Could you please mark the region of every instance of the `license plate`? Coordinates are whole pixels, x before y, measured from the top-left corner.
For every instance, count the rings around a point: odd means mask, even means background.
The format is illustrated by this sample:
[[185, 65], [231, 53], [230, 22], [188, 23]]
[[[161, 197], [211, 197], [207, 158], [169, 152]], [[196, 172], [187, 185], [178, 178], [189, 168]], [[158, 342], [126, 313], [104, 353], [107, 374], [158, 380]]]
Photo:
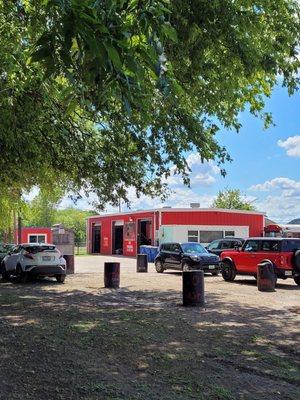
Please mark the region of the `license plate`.
[[51, 261], [51, 256], [42, 256], [42, 260], [45, 261]]
[[285, 276], [292, 276], [292, 271], [285, 271]]
[[215, 269], [215, 266], [213, 265], [209, 265], [208, 268], [211, 269]]

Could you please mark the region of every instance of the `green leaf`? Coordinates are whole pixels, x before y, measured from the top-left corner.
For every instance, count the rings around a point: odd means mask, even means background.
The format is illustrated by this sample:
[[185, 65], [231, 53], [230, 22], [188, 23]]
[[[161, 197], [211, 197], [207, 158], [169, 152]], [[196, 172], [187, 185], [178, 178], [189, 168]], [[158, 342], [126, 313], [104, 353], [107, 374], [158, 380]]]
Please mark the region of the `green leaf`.
[[109, 44], [105, 43], [104, 44], [104, 45], [107, 51], [109, 57], [113, 64], [116, 68], [121, 70], [122, 68], [122, 63], [118, 52], [115, 47]]
[[173, 27], [169, 24], [164, 24], [161, 29], [162, 29], [163, 34], [168, 38], [172, 40], [173, 42], [178, 43], [178, 38], [177, 33], [174, 27]]

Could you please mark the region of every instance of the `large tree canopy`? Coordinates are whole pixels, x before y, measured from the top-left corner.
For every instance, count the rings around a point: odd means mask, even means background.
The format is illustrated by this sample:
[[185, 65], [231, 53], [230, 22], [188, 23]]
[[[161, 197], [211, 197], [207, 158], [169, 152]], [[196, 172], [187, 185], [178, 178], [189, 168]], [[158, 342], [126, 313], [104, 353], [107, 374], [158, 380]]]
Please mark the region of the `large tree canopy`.
[[252, 203], [251, 201], [247, 201], [247, 199], [243, 198], [243, 197], [239, 189], [230, 189], [228, 188], [223, 191], [219, 191], [217, 198], [215, 200], [212, 205], [213, 208], [229, 209], [246, 210], [250, 211], [255, 210], [255, 208]]
[[179, 174], [188, 182], [188, 167], [186, 163], [186, 153], [191, 150], [199, 152], [203, 160], [215, 160], [221, 164], [230, 157], [214, 137], [220, 126], [239, 129], [238, 113], [248, 106], [252, 113], [263, 117], [267, 125], [271, 117], [263, 112], [265, 96], [270, 96], [273, 87], [279, 80], [292, 93], [298, 86], [297, 70], [299, 65], [296, 50], [299, 44], [300, 30], [298, 0], [62, 0], [0, 0], [0, 192], [5, 189], [6, 196], [35, 186], [48, 187], [55, 181], [66, 190], [96, 192], [101, 205], [109, 201], [116, 202], [121, 198], [126, 199], [126, 188], [134, 186], [139, 194], [161, 194], [163, 190], [161, 178], [167, 176], [171, 165], [175, 165]]

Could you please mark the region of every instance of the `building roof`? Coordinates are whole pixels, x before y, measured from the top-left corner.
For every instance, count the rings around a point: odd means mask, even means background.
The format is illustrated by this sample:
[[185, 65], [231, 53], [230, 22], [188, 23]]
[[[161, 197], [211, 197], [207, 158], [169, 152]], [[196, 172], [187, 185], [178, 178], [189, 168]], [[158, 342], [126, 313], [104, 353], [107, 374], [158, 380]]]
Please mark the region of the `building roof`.
[[255, 211], [241, 210], [231, 209], [209, 208], [171, 208], [171, 207], [165, 208], [161, 208], [145, 210], [135, 210], [123, 212], [107, 213], [100, 214], [92, 216], [87, 217], [87, 219], [102, 217], [129, 215], [136, 214], [152, 212], [208, 212], [214, 212], [233, 213], [237, 213], [253, 215], [261, 215], [265, 216], [266, 214], [265, 212]]

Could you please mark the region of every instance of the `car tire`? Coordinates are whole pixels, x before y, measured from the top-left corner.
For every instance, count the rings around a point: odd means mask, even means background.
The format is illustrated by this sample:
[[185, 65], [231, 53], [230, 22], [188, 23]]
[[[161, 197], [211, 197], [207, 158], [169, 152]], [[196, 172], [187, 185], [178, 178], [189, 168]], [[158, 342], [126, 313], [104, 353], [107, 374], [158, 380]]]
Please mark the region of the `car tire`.
[[56, 278], [57, 282], [62, 284], [63, 283], [64, 283], [66, 275], [62, 274], [58, 275], [56, 275]]
[[295, 276], [294, 278], [294, 282], [299, 286], [300, 286], [300, 276]]
[[158, 259], [155, 263], [155, 268], [157, 273], [163, 273], [164, 271], [163, 263], [159, 260]]
[[235, 279], [236, 275], [236, 271], [234, 266], [230, 261], [224, 260], [226, 261], [222, 261], [222, 276], [225, 281], [232, 281]]
[[26, 283], [27, 281], [27, 277], [28, 277], [27, 275], [22, 269], [20, 265], [17, 265], [16, 272], [16, 276], [18, 284], [19, 283]]
[[187, 271], [190, 271], [191, 269], [191, 268], [187, 261], [184, 261], [182, 264], [182, 270], [183, 272]]
[[6, 264], [2, 263], [1, 268], [2, 279], [5, 280], [9, 280], [11, 275], [6, 269], [5, 265]]

